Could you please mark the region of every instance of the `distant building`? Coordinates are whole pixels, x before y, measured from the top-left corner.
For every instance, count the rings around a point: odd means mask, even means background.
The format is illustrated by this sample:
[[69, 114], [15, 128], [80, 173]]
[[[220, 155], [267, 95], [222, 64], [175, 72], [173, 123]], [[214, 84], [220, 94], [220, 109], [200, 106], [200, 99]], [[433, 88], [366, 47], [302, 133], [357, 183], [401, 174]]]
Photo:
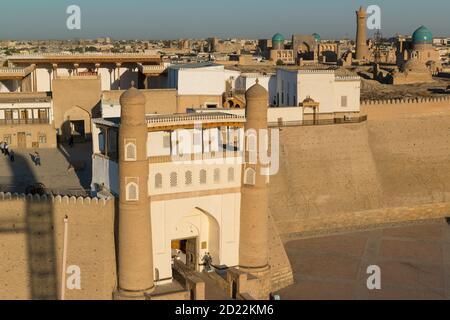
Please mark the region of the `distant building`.
[[276, 96], [272, 97], [277, 102], [277, 106], [302, 106], [304, 99], [311, 99], [318, 104], [316, 108], [304, 108], [302, 120], [310, 120], [315, 119], [322, 120], [351, 118], [359, 116], [360, 108], [360, 95], [361, 81], [359, 77], [351, 76], [336, 76], [334, 70], [304, 70], [279, 68], [277, 71], [277, 89]]
[[240, 72], [225, 69], [223, 65], [214, 64], [210, 62], [205, 63], [172, 65], [168, 68], [168, 88], [172, 88], [178, 90], [178, 112], [184, 112], [189, 108], [221, 108], [223, 105], [223, 96], [226, 90], [226, 84], [228, 81], [234, 90], [236, 80], [239, 76]]
[[432, 72], [438, 71], [442, 69], [439, 52], [433, 45], [433, 36], [429, 29], [421, 25], [413, 34], [410, 40], [398, 41], [398, 48], [397, 63], [399, 70], [392, 73], [390, 82], [394, 84], [405, 84], [425, 82], [432, 82]]

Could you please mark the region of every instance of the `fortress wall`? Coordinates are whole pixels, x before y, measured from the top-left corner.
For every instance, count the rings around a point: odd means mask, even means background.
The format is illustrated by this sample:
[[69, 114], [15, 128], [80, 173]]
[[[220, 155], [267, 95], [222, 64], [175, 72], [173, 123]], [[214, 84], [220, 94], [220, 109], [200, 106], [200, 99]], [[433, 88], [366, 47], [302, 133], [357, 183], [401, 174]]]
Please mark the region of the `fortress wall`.
[[279, 234], [277, 227], [271, 215], [269, 215], [269, 264], [271, 268], [271, 292], [274, 292], [286, 287], [294, 283], [292, 268], [290, 263], [282, 241]]
[[47, 197], [4, 194], [0, 192], [0, 251], [2, 255], [0, 262], [0, 299], [60, 299], [64, 225], [64, 216], [68, 217], [67, 267], [75, 265], [81, 268], [81, 290], [70, 290], [66, 288], [66, 299], [111, 299], [116, 282], [114, 235], [114, 200], [103, 200], [87, 198]]
[[283, 230], [282, 240], [286, 241], [300, 237], [326, 235], [331, 233], [351, 231], [369, 228], [386, 227], [384, 226], [406, 223], [420, 223], [420, 221], [438, 219], [449, 217], [450, 213], [450, 202], [440, 203], [421, 205], [410, 207], [383, 208], [372, 210], [356, 212], [340, 213], [331, 216], [325, 219], [321, 216], [312, 217], [302, 220], [300, 224], [299, 221], [283, 221], [279, 223], [279, 227]]
[[410, 117], [419, 116], [428, 116], [435, 115], [450, 114], [450, 96], [442, 96], [444, 97], [422, 98], [388, 99], [384, 100], [368, 100], [362, 101], [360, 107], [362, 115], [367, 115], [370, 120], [390, 120]]
[[386, 222], [397, 222], [439, 218], [449, 215], [450, 191], [450, 103], [447, 99], [425, 103], [387, 103], [375, 105], [362, 104], [362, 111], [370, 117], [366, 123], [326, 126], [292, 127], [282, 129], [280, 136], [280, 172], [271, 178], [270, 191], [270, 210], [281, 234], [301, 232], [306, 234], [321, 233], [337, 229], [354, 228]]

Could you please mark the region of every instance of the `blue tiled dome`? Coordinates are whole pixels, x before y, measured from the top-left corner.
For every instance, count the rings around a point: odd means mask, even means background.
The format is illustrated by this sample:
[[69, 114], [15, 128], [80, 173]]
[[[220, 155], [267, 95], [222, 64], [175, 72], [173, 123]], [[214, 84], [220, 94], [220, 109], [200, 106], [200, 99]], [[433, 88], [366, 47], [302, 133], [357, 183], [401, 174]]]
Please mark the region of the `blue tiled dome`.
[[320, 42], [321, 40], [321, 36], [319, 34], [315, 33], [312, 34], [312, 35], [315, 39], [316, 42]]
[[412, 36], [412, 40], [413, 44], [432, 44], [433, 38], [433, 36], [429, 29], [423, 26], [421, 26], [414, 32]]
[[272, 37], [272, 41], [273, 43], [277, 42], [280, 43], [284, 43], [285, 39], [283, 35], [279, 33], [277, 33]]

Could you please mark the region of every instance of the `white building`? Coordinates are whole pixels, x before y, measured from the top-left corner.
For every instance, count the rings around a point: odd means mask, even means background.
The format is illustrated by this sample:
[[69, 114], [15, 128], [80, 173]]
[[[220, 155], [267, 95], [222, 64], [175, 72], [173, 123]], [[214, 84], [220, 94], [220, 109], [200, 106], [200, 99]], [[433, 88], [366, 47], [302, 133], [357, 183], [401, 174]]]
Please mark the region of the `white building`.
[[218, 108], [222, 107], [222, 100], [223, 94], [227, 91], [235, 89], [236, 80], [240, 75], [240, 71], [226, 70], [223, 65], [216, 64], [209, 62], [202, 63], [175, 65], [171, 65], [168, 69], [168, 88], [172, 88], [177, 89], [180, 98], [182, 102], [179, 104], [188, 106], [190, 97], [192, 101], [192, 107], [199, 107], [198, 102], [206, 108]]
[[360, 110], [360, 89], [361, 87], [360, 78], [356, 76], [341, 76], [335, 75], [335, 70], [296, 70], [279, 68], [277, 71], [277, 90], [275, 98], [277, 106], [287, 107], [290, 106], [298, 106], [307, 98], [313, 99], [319, 105], [315, 110], [307, 109], [303, 110], [305, 115], [311, 114], [315, 112], [319, 114], [321, 119], [326, 119], [350, 117], [356, 116]]
[[[212, 255], [214, 265], [238, 266], [239, 259], [239, 237], [241, 172], [243, 129], [245, 117], [217, 112], [209, 113], [185, 114], [147, 116], [148, 131], [147, 154], [149, 162], [149, 176], [148, 183], [151, 200], [151, 212], [153, 239], [153, 256], [157, 282], [161, 284], [170, 282], [172, 278], [172, 261], [171, 246], [174, 241], [184, 241], [198, 238], [194, 245], [198, 248], [194, 262], [194, 269], [200, 270], [201, 259], [207, 251]], [[120, 118], [93, 120], [93, 174], [92, 187], [98, 191], [102, 187], [115, 195], [119, 193], [118, 184], [117, 141], [120, 128]], [[202, 123], [203, 128], [194, 128], [197, 123]]]

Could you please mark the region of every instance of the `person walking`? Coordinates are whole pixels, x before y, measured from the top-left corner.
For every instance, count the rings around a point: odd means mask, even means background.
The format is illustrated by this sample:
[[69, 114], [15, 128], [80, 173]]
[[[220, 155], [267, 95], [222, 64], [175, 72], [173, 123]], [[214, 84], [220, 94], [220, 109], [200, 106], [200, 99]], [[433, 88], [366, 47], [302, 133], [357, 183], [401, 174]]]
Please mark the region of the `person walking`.
[[4, 150], [5, 142], [3, 141], [1, 142], [0, 143], [0, 149], [2, 153], [3, 154], [4, 154]]
[[14, 151], [12, 150], [10, 150], [10, 161], [13, 162], [15, 161]]
[[36, 167], [37, 166], [41, 166], [41, 160], [40, 156], [38, 152], [35, 152], [34, 159]]

